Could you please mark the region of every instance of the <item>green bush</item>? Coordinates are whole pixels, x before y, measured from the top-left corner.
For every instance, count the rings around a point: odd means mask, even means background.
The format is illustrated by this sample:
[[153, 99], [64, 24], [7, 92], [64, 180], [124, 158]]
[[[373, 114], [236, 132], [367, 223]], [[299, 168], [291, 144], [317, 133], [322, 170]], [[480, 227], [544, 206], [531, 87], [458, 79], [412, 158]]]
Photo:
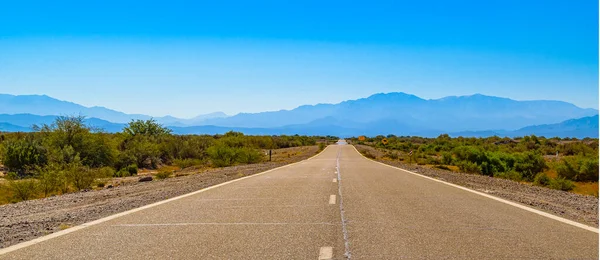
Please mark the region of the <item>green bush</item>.
[[473, 162], [467, 161], [460, 161], [457, 165], [461, 171], [465, 172], [466, 173], [471, 173], [480, 174], [481, 172], [481, 170], [477, 164]]
[[23, 201], [31, 199], [35, 197], [38, 191], [38, 181], [34, 179], [25, 179], [23, 180], [9, 180], [8, 186], [10, 190], [13, 195], [13, 199], [17, 201]]
[[541, 154], [533, 152], [526, 152], [517, 154], [515, 163], [514, 164], [514, 170], [515, 170], [523, 174], [523, 178], [528, 181], [532, 181], [536, 174], [541, 172], [547, 168], [546, 164]]
[[521, 181], [522, 179], [523, 178], [521, 173], [514, 171], [509, 171], [507, 172], [498, 172], [494, 173], [493, 177], [501, 178], [516, 181]]
[[443, 154], [442, 152], [442, 158], [441, 163], [445, 165], [452, 165], [454, 160], [452, 156], [452, 153], [448, 152], [444, 152]]
[[540, 186], [546, 186], [550, 185], [551, 179], [544, 173], [539, 173], [535, 176], [534, 180], [534, 184]]
[[46, 197], [55, 192], [60, 190], [64, 186], [66, 185], [66, 176], [63, 170], [60, 165], [54, 164], [50, 164], [44, 167], [40, 167], [37, 169], [38, 173], [37, 177], [39, 181], [39, 188], [43, 193], [45, 198]]
[[3, 143], [4, 147], [2, 157], [2, 162], [11, 172], [15, 172], [22, 177], [30, 170], [36, 167], [45, 165], [47, 161], [47, 153], [45, 148], [37, 141], [31, 139], [33, 138], [26, 138], [28, 139], [11, 140]]
[[127, 167], [126, 169], [130, 176], [137, 175], [138, 171], [138, 166], [136, 164], [132, 164], [128, 166]]
[[173, 160], [173, 164], [183, 169], [186, 168], [194, 166], [196, 166], [204, 164], [204, 162], [200, 159], [195, 159], [190, 158], [186, 159], [177, 159]]
[[236, 149], [236, 161], [240, 163], [249, 164], [261, 162], [263, 158], [263, 154], [259, 151], [255, 149], [244, 147], [245, 148], [240, 148]]
[[172, 170], [162, 169], [161, 170], [160, 169], [156, 175], [155, 173], [155, 177], [158, 179], [165, 179], [170, 177], [173, 172]]
[[222, 144], [218, 144], [207, 149], [207, 152], [211, 161], [214, 166], [219, 167], [223, 167], [230, 166], [234, 164], [236, 160], [236, 151], [232, 148]]
[[572, 190], [575, 186], [574, 183], [564, 178], [560, 177], [550, 180], [549, 186], [550, 188], [564, 191], [568, 191]]
[[104, 178], [113, 177], [115, 174], [115, 170], [111, 167], [104, 167], [97, 169], [98, 176], [96, 177], [100, 178]]
[[67, 181], [74, 187], [78, 190], [90, 189], [97, 175], [97, 170], [84, 166], [79, 162], [69, 163], [65, 168], [65, 173]]
[[556, 170], [559, 176], [564, 178], [575, 181], [598, 181], [598, 174], [599, 170], [598, 165], [598, 158], [588, 158], [582, 157], [576, 156], [578, 157], [571, 157], [563, 158], [556, 166]]

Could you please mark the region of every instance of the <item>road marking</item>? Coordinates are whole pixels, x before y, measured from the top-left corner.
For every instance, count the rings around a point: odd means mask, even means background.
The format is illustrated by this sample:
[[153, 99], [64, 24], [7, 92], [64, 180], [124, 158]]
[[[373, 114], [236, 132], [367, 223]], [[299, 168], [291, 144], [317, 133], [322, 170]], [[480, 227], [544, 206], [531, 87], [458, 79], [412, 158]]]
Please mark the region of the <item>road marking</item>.
[[357, 150], [355, 146], [352, 146], [358, 154], [360, 154], [364, 158], [374, 162], [388, 167], [406, 172], [417, 176], [441, 183], [460, 189], [486, 197], [521, 209], [555, 220], [563, 223], [584, 229], [592, 232], [599, 233], [599, 229], [583, 224], [567, 219], [539, 210], [525, 206], [521, 204], [500, 198], [484, 193], [477, 191], [458, 185], [440, 180], [423, 175], [413, 172], [397, 167], [382, 163], [366, 157]]
[[217, 225], [221, 225], [225, 226], [230, 225], [325, 225], [334, 226], [338, 224], [333, 223], [324, 222], [312, 223], [299, 223], [273, 222], [262, 223], [258, 222], [230, 222], [226, 223], [210, 222], [193, 222], [191, 223], [162, 223], [140, 224], [123, 224], [111, 225], [114, 227], [142, 227], [165, 226], [186, 226]]
[[337, 183], [337, 178], [334, 178], [333, 181], [333, 183]]
[[191, 196], [213, 189], [229, 184], [237, 182], [246, 179], [266, 174], [267, 173], [299, 164], [301, 164], [320, 155], [330, 147], [328, 146], [317, 154], [307, 159], [272, 169], [266, 171], [243, 177], [205, 188], [197, 191], [192, 192], [169, 199], [160, 201], [137, 208], [126, 211], [86, 223], [57, 232], [28, 241], [4, 248], [0, 250], [0, 256], [29, 246], [71, 233], [85, 228], [127, 215], [146, 209]]
[[321, 247], [319, 251], [319, 255], [318, 260], [328, 260], [332, 259], [333, 255], [333, 248], [331, 247]]
[[329, 202], [329, 204], [335, 204], [336, 202], [336, 195], [330, 195]]
[[336, 165], [338, 184], [338, 191], [340, 198], [339, 206], [340, 210], [340, 214], [341, 220], [345, 251], [344, 255], [347, 259], [351, 259], [350, 243], [349, 242], [348, 236], [347, 225], [346, 225], [348, 221], [345, 216], [345, 210], [343, 205], [342, 186], [342, 180], [340, 171], [341, 171], [339, 160], [341, 153], [341, 149], [338, 149], [338, 152], [336, 158]]

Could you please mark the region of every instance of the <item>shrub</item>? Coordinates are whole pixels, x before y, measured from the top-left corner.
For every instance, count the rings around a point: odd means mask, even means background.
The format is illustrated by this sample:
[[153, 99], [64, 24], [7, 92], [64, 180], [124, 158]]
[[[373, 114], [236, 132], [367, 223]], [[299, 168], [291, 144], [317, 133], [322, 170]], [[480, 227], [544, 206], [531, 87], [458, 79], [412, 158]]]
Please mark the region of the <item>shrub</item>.
[[534, 180], [534, 184], [540, 186], [547, 186], [550, 184], [551, 180], [545, 173], [539, 173], [535, 176]]
[[23, 201], [31, 199], [37, 194], [38, 184], [36, 180], [32, 179], [26, 179], [22, 180], [9, 180], [9, 188], [12, 194], [14, 199], [18, 201]]
[[445, 165], [452, 165], [454, 160], [451, 153], [447, 152], [443, 152], [445, 153], [442, 153], [442, 158], [441, 163]]
[[129, 174], [126, 168], [123, 168], [118, 171], [114, 173], [113, 177], [124, 177], [129, 176]]
[[532, 152], [524, 152], [526, 153], [517, 154], [515, 163], [514, 164], [514, 170], [515, 170], [523, 174], [523, 178], [529, 181], [533, 180], [534, 176], [538, 173], [542, 172], [547, 167], [545, 162], [543, 158], [540, 154]]
[[182, 169], [203, 164], [203, 161], [200, 159], [195, 159], [190, 158], [186, 159], [177, 159], [173, 160], [173, 164], [181, 168]]
[[550, 180], [549, 186], [550, 188], [564, 191], [568, 191], [572, 190], [575, 186], [574, 183], [564, 178], [560, 177]]
[[155, 177], [158, 179], [164, 179], [169, 178], [173, 171], [168, 169], [160, 169], [156, 175], [155, 173]]
[[375, 159], [377, 157], [369, 152], [370, 151], [365, 150], [361, 152], [363, 153], [362, 154], [366, 157], [371, 159]]
[[103, 167], [98, 169], [97, 170], [97, 177], [100, 178], [104, 178], [113, 177], [115, 174], [115, 170], [111, 167]]
[[473, 162], [467, 161], [460, 161], [458, 164], [459, 169], [464, 172], [467, 173], [473, 173], [480, 174], [481, 172], [481, 170], [477, 164]]
[[37, 169], [38, 173], [37, 177], [39, 181], [39, 186], [40, 190], [44, 193], [44, 197], [46, 197], [58, 190], [65, 185], [66, 181], [66, 177], [64, 172], [59, 165], [51, 164], [44, 167], [40, 167]]
[[13, 140], [5, 142], [2, 156], [2, 163], [12, 172], [16, 172], [19, 176], [24, 176], [27, 172], [30, 169], [37, 166], [42, 166], [47, 162], [46, 153], [46, 149], [38, 142], [29, 138], [27, 139]]
[[97, 175], [97, 171], [88, 167], [83, 166], [79, 163], [71, 163], [66, 167], [65, 172], [67, 181], [73, 185], [77, 190], [89, 189], [93, 183]]
[[560, 161], [556, 166], [557, 175], [566, 179], [577, 181], [598, 181], [598, 174], [599, 170], [598, 165], [598, 158], [591, 158], [576, 157], [572, 158], [565, 158]]
[[326, 145], [325, 143], [319, 143], [318, 147], [319, 145], [319, 151], [321, 151], [325, 149]]
[[130, 164], [126, 169], [130, 176], [137, 175], [138, 171], [138, 167], [137, 164]]
[[398, 153], [396, 152], [386, 152], [385, 157], [386, 157], [393, 160], [397, 160], [399, 157]]
[[222, 144], [218, 144], [207, 149], [207, 151], [213, 165], [217, 167], [223, 167], [230, 166], [234, 164], [236, 159], [236, 151], [232, 148]]
[[426, 161], [426, 164], [437, 165], [438, 165], [442, 164], [441, 160], [437, 158], [432, 156], [428, 156], [425, 161]]
[[236, 156], [236, 161], [241, 163], [248, 164], [256, 163], [260, 162], [263, 158], [263, 156], [261, 152], [255, 149], [245, 147], [243, 148], [237, 148], [236, 151], [235, 158]]
[[509, 171], [507, 172], [500, 172], [494, 173], [493, 177], [501, 178], [516, 181], [520, 181], [522, 180], [522, 176], [521, 173], [514, 171]]

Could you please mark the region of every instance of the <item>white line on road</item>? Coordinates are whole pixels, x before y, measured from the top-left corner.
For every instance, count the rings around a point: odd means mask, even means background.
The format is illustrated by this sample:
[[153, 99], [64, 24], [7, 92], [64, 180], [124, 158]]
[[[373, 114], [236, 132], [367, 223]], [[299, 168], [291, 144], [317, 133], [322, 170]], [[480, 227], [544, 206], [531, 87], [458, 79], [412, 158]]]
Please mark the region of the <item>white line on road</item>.
[[329, 204], [335, 204], [336, 202], [336, 195], [330, 195], [329, 202]]
[[328, 260], [332, 259], [333, 255], [333, 248], [331, 247], [321, 247], [319, 251], [319, 255], [318, 260]]
[[338, 152], [336, 158], [336, 164], [338, 184], [338, 191], [340, 198], [339, 206], [340, 210], [341, 222], [342, 226], [343, 240], [344, 238], [345, 251], [344, 255], [348, 260], [351, 259], [350, 243], [348, 237], [348, 233], [346, 225], [348, 221], [347, 220], [345, 216], [345, 210], [343, 205], [342, 186], [341, 169], [339, 160], [341, 153], [341, 149], [338, 149]]
[[274, 171], [295, 165], [299, 165], [318, 156], [324, 152], [329, 146], [327, 147], [317, 154], [305, 160], [289, 164], [259, 173], [243, 177], [205, 188], [200, 190], [185, 194], [180, 196], [150, 204], [119, 213], [103, 218], [73, 227], [28, 241], [11, 246], [6, 248], [0, 249], [0, 256], [29, 246], [74, 232], [85, 228], [127, 215], [146, 209], [187, 197], [213, 189], [246, 179], [255, 177]]
[[162, 223], [140, 224], [123, 224], [111, 225], [114, 227], [142, 227], [165, 226], [191, 226], [198, 225], [196, 226], [207, 225], [221, 225], [225, 226], [230, 225], [327, 225], [334, 226], [338, 224], [325, 222], [311, 223], [301, 223], [273, 222], [262, 223], [258, 222], [232, 222], [228, 223], [208, 222], [196, 222], [194, 223]]
[[521, 209], [555, 220], [563, 223], [584, 229], [592, 232], [599, 233], [599, 229], [586, 225], [570, 220], [560, 217], [532, 208], [510, 201], [487, 194], [477, 191], [458, 185], [440, 180], [413, 172], [400, 168], [379, 162], [372, 159], [366, 157], [359, 152], [356, 147], [352, 146], [356, 151], [358, 153], [364, 158], [374, 162], [388, 167], [406, 172], [417, 176], [441, 183], [460, 189], [486, 197]]

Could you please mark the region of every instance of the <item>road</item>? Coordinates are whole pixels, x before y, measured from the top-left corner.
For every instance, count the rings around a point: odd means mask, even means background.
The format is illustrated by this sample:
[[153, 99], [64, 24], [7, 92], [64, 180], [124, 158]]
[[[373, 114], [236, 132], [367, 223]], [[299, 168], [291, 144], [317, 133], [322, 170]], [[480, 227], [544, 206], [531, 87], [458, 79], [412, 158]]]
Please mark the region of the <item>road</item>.
[[75, 227], [39, 240], [0, 250], [0, 259], [348, 259], [598, 259], [598, 233], [544, 216], [471, 192], [371, 161], [363, 157], [350, 145], [331, 145], [317, 156], [305, 161], [228, 183], [95, 222], [88, 225]]

